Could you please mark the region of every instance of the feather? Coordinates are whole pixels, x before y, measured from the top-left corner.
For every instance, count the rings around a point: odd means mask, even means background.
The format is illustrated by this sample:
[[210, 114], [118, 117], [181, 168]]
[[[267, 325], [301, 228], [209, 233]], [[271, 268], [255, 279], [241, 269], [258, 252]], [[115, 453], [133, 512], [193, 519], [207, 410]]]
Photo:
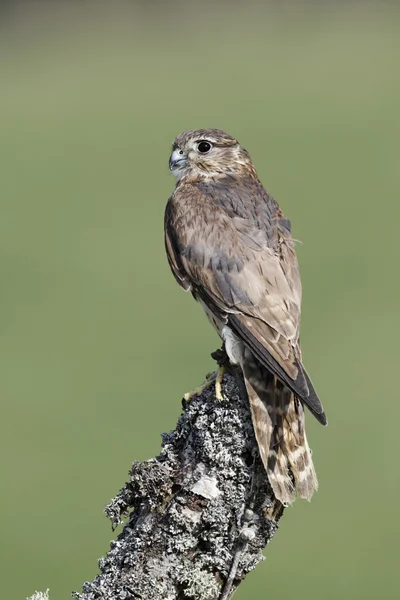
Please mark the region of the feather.
[[248, 395], [254, 430], [261, 458], [267, 473], [272, 488], [276, 497], [284, 504], [290, 504], [296, 496], [309, 500], [318, 488], [317, 479], [305, 432], [304, 410], [301, 402], [290, 389], [285, 386], [265, 369], [259, 365], [250, 352], [246, 350], [242, 365], [246, 388]]
[[[262, 186], [249, 155], [234, 138], [219, 130], [188, 130], [176, 138], [172, 149], [184, 159], [170, 163], [176, 168], [177, 186], [166, 207], [165, 220], [165, 242], [169, 264], [178, 283], [201, 303], [210, 321], [223, 338], [225, 329], [239, 356], [230, 356], [234, 362], [239, 362], [243, 370], [256, 437], [261, 456], [276, 496], [284, 503], [291, 502], [296, 494], [309, 500], [317, 487], [317, 481], [305, 433], [304, 418], [304, 404], [321, 424], [327, 423], [321, 402], [302, 363], [300, 344], [301, 281], [289, 220], [285, 218], [277, 202]], [[209, 151], [205, 154], [199, 151], [201, 141], [208, 141]]]

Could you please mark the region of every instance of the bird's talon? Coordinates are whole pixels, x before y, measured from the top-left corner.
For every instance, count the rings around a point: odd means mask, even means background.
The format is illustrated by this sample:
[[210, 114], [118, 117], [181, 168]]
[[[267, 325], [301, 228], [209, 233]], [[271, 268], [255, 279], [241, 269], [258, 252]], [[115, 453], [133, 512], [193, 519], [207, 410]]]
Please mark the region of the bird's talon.
[[218, 369], [215, 382], [215, 394], [216, 400], [220, 401], [224, 401], [223, 389], [222, 386], [223, 378], [225, 371], [225, 367], [222, 366]]
[[225, 397], [223, 395], [222, 390], [217, 390], [216, 388], [215, 397], [217, 401], [221, 402], [225, 401]]
[[193, 397], [201, 395], [201, 394], [212, 386], [215, 386], [215, 399], [218, 401], [224, 401], [224, 398], [222, 386], [223, 376], [225, 371], [225, 367], [220, 367], [217, 371], [207, 374], [206, 378], [202, 385], [190, 392], [185, 393], [183, 397], [184, 401], [188, 401]]
[[206, 377], [205, 381], [198, 387], [192, 391], [185, 394], [184, 395], [184, 399], [187, 401], [196, 396], [199, 396], [205, 391], [215, 384], [217, 377], [217, 372], [213, 372], [209, 374]]

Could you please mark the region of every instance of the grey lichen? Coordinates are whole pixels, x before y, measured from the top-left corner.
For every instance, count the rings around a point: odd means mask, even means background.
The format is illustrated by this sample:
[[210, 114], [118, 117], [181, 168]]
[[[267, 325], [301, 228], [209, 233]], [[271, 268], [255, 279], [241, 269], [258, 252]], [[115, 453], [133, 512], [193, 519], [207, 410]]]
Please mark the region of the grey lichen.
[[38, 592], [36, 591], [33, 595], [26, 599], [29, 600], [49, 600], [49, 589], [48, 589], [44, 592]]
[[[184, 596], [189, 599], [190, 598], [194, 600], [217, 600], [220, 594], [221, 586], [217, 582], [213, 574], [205, 571], [189, 563], [183, 571], [184, 574], [178, 582], [182, 585]], [[190, 574], [189, 580], [185, 578]]]
[[93, 582], [85, 582], [82, 593], [73, 593], [77, 600], [214, 600], [231, 598], [236, 588], [249, 572], [263, 559], [262, 551], [276, 531], [283, 507], [274, 497], [258, 455], [245, 391], [239, 374], [234, 372], [224, 376], [225, 402], [216, 402], [212, 388], [184, 404], [184, 410], [174, 431], [163, 435], [162, 453], [155, 459], [133, 463], [129, 480], [105, 510], [114, 527], [126, 520], [124, 527], [105, 558], [99, 561], [100, 573]]

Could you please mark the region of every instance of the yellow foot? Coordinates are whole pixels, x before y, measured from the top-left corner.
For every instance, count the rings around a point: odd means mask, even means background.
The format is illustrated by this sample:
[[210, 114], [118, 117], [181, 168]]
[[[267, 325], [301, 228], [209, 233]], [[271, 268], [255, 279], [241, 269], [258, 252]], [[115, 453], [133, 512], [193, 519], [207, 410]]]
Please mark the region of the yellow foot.
[[206, 379], [201, 386], [192, 391], [185, 394], [184, 399], [188, 402], [192, 397], [200, 395], [206, 390], [210, 388], [211, 386], [215, 386], [215, 396], [217, 400], [222, 401], [224, 400], [222, 390], [222, 386], [223, 376], [225, 371], [225, 367], [220, 367], [218, 370], [207, 375]]
[[224, 400], [222, 388], [223, 377], [226, 370], [225, 366], [220, 366], [218, 370], [217, 372], [216, 370], [215, 389], [215, 394], [216, 398], [219, 402]]

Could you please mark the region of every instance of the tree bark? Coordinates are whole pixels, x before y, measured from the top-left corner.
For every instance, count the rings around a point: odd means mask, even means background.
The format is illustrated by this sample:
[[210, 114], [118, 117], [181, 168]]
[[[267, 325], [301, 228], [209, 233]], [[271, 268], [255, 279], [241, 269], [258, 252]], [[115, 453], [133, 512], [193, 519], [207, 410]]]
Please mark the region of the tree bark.
[[274, 496], [258, 453], [242, 376], [237, 370], [232, 370], [223, 377], [224, 402], [215, 401], [214, 386], [187, 402], [183, 401], [183, 412], [174, 431], [163, 435], [162, 451], [157, 458], [133, 463], [129, 480], [104, 510], [115, 528], [127, 517], [122, 531], [106, 556], [99, 561], [100, 573], [93, 581], [84, 583], [82, 593], [74, 592], [73, 596], [78, 600], [229, 600], [248, 573], [263, 559], [262, 551], [275, 534], [284, 507]]

